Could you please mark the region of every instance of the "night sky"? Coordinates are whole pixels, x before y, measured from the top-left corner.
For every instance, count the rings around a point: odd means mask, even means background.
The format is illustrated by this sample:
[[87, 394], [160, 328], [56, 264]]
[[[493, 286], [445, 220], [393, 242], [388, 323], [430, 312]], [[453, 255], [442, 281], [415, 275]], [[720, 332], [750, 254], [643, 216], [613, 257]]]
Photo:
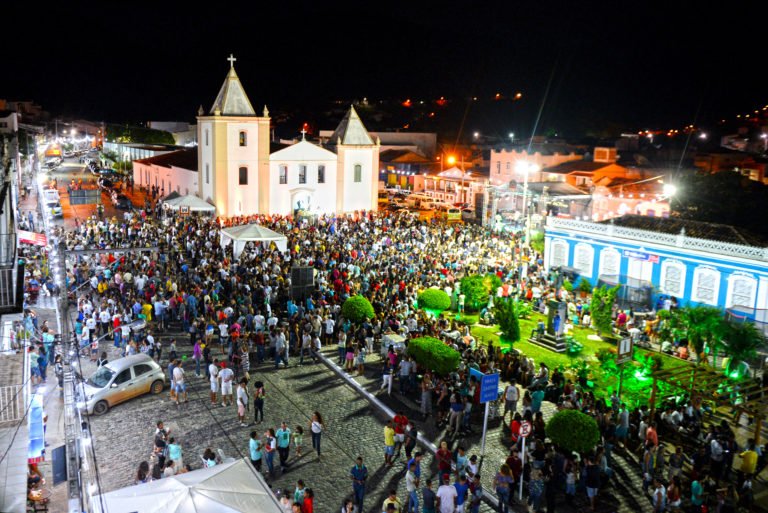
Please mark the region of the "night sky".
[[[552, 130], [571, 135], [607, 127], [619, 129], [674, 128], [693, 123], [704, 125], [756, 109], [768, 102], [768, 91], [762, 81], [766, 45], [759, 22], [765, 19], [766, 8], [742, 8], [737, 4], [668, 2], [651, 6], [643, 2], [416, 2], [358, 2], [352, 3], [318, 2], [247, 2], [211, 2], [205, 10], [186, 4], [128, 2], [64, 3], [48, 8], [31, 2], [4, 8], [4, 64], [0, 98], [33, 99], [55, 114], [116, 122], [159, 120], [192, 121], [200, 103], [208, 110], [227, 72], [229, 52], [237, 56], [236, 69], [256, 110], [266, 103], [272, 112], [288, 112], [321, 120], [332, 100], [379, 99], [393, 103], [408, 98], [430, 102], [445, 95], [457, 123], [465, 119], [463, 130], [531, 132], [541, 103], [549, 86], [537, 131]], [[496, 92], [509, 97], [522, 91], [522, 100], [493, 102]]]

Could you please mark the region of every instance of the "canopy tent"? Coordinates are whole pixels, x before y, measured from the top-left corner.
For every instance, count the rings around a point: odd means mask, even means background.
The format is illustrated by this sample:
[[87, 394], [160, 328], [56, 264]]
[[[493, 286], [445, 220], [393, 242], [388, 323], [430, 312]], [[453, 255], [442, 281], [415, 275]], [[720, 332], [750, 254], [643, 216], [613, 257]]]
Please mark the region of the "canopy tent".
[[178, 210], [182, 207], [188, 207], [190, 212], [204, 212], [211, 213], [215, 212], [215, 206], [194, 195], [186, 195], [170, 199], [164, 200], [164, 205], [173, 210]]
[[245, 246], [246, 242], [260, 242], [268, 247], [271, 242], [275, 242], [278, 249], [282, 252], [287, 251], [287, 237], [263, 226], [256, 224], [248, 224], [230, 227], [221, 230], [221, 245], [224, 247], [233, 241], [234, 255], [235, 260], [239, 257]]
[[94, 511], [98, 513], [205, 513], [209, 512], [224, 513], [246, 512], [251, 513], [281, 513], [281, 509], [278, 501], [264, 480], [244, 458], [230, 463], [226, 463], [146, 483], [119, 489], [93, 498]]

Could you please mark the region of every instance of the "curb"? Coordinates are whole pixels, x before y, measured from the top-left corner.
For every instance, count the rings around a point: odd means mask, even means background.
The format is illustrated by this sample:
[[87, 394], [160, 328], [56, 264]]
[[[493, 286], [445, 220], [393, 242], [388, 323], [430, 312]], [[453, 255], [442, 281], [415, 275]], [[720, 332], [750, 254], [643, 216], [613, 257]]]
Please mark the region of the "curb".
[[[334, 362], [329, 359], [322, 351], [317, 353], [323, 363], [331, 370], [340, 377], [359, 394], [369, 401], [375, 407], [390, 418], [396, 416], [394, 412], [374, 395], [367, 391], [365, 388]], [[420, 433], [418, 435], [418, 443], [428, 450], [434, 455], [437, 451], [437, 447]], [[492, 507], [497, 509], [500, 505], [497, 497], [489, 491], [484, 488], [483, 493], [485, 499]]]

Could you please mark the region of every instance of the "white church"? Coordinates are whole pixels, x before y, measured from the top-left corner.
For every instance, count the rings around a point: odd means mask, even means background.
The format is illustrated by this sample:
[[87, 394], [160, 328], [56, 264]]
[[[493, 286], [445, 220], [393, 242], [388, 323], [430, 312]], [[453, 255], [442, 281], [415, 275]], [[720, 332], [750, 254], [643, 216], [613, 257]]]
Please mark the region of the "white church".
[[299, 209], [312, 214], [349, 212], [357, 210], [375, 210], [377, 206], [379, 155], [380, 142], [371, 137], [352, 106], [331, 137], [332, 145], [325, 148], [305, 140], [270, 154], [270, 118], [266, 105], [261, 116], [257, 115], [235, 71], [234, 58], [230, 56], [230, 70], [208, 114], [198, 113], [198, 196], [216, 206], [218, 216], [228, 216], [257, 214], [292, 214]]

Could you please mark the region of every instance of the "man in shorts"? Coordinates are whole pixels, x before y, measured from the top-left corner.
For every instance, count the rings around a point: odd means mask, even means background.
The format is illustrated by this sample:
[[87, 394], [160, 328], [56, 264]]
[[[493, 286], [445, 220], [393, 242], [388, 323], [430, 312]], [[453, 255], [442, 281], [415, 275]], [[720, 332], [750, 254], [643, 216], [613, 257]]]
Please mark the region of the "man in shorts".
[[237, 402], [238, 418], [241, 427], [247, 426], [245, 420], [245, 416], [246, 410], [249, 405], [249, 400], [247, 390], [247, 381], [245, 378], [241, 378], [237, 391]]
[[213, 362], [208, 366], [208, 374], [209, 376], [211, 389], [210, 394], [211, 403], [214, 407], [217, 403], [218, 383], [218, 376], [219, 372], [218, 367], [218, 359], [214, 358]]
[[392, 466], [395, 446], [395, 431], [393, 426], [393, 422], [391, 419], [387, 424], [384, 429], [385, 460], [385, 465]]
[[178, 402], [183, 394], [184, 401], [183, 402], [187, 403], [188, 401], [185, 380], [185, 373], [182, 367], [181, 361], [177, 360], [173, 371], [174, 383], [174, 387], [176, 395], [176, 401], [177, 407], [180, 403]]
[[221, 384], [222, 407], [232, 404], [233, 400], [232, 396], [233, 392], [233, 388], [234, 372], [226, 366], [226, 362], [221, 362], [221, 369], [218, 374]]

